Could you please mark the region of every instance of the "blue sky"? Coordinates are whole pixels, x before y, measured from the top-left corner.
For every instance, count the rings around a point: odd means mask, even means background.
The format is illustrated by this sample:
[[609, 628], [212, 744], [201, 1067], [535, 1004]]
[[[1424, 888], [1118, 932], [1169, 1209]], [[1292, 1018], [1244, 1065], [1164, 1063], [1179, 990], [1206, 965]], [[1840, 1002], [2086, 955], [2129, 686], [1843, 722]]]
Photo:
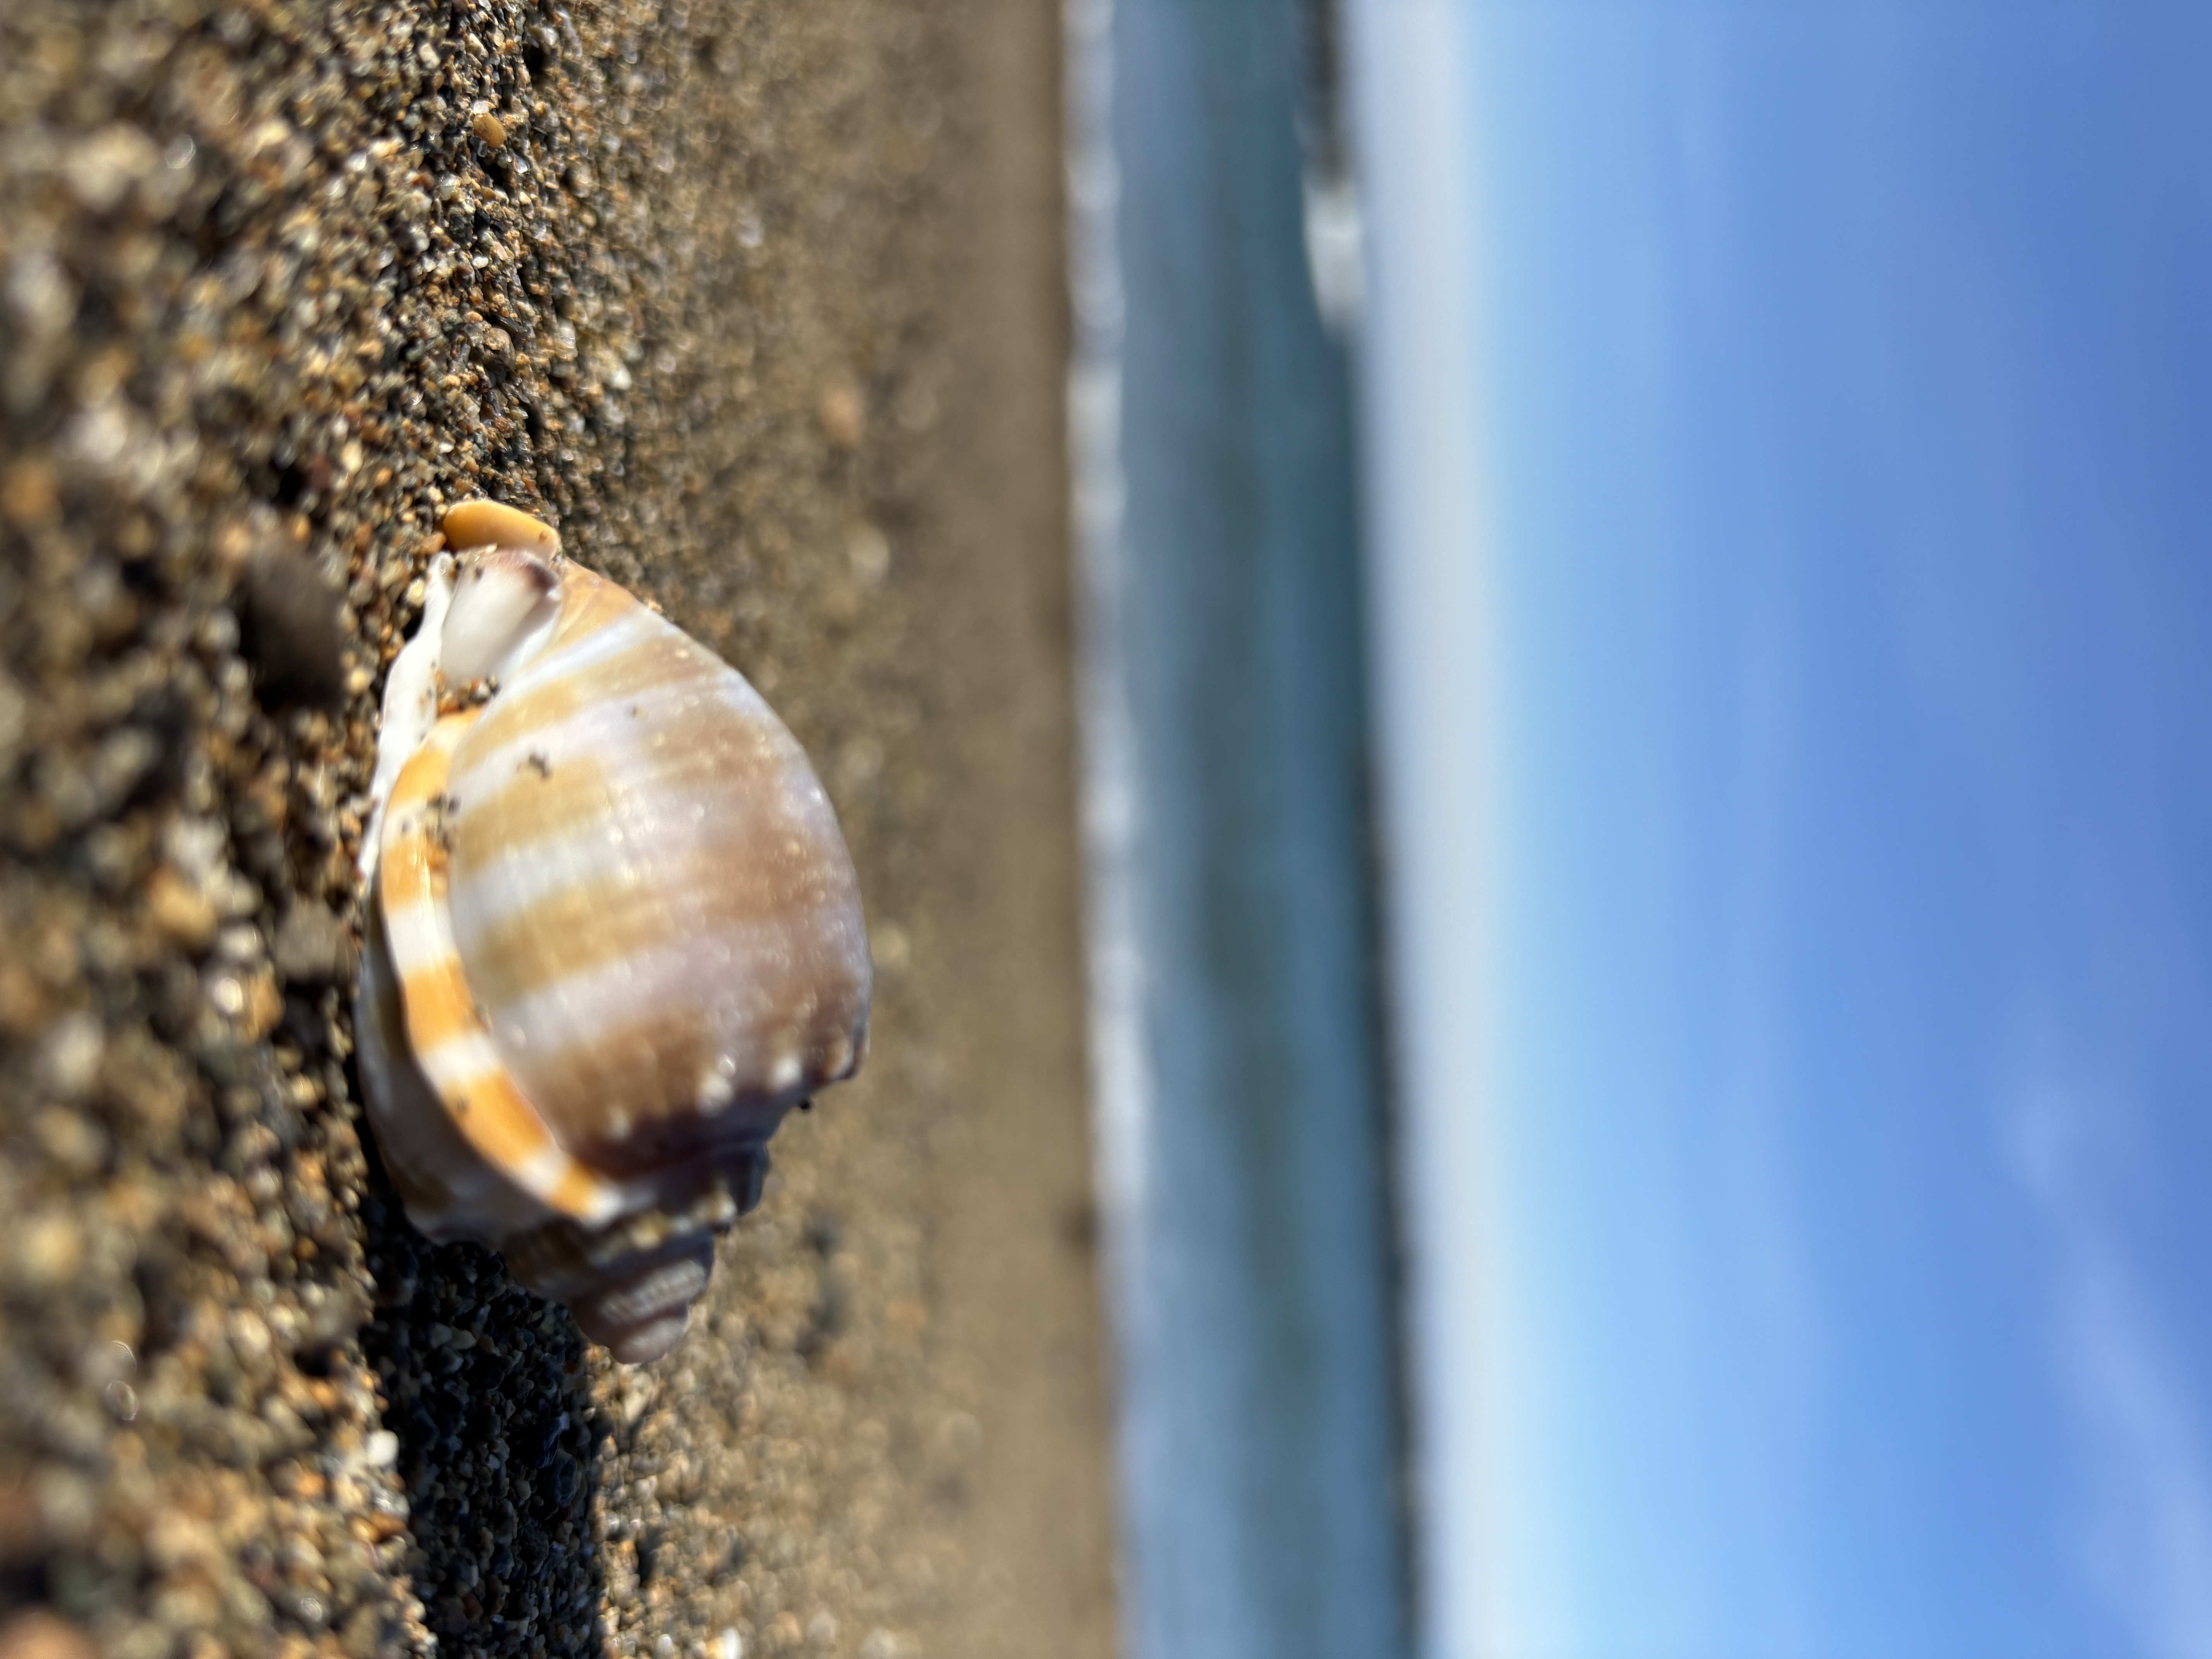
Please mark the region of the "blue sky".
[[1595, 1658], [2212, 1654], [2212, 22], [2181, 8], [2106, 5], [1373, 4], [1355, 9], [1375, 270], [1368, 406], [1380, 672], [1408, 1127], [1417, 1443], [1425, 1457], [1431, 1650]]

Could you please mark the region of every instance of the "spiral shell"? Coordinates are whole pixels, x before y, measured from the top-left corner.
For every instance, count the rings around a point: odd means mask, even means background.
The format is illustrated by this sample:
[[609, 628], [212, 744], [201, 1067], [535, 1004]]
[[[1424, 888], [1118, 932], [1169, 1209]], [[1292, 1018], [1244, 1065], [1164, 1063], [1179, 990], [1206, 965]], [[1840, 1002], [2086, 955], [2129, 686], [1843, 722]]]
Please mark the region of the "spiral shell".
[[430, 579], [422, 627], [392, 665], [362, 864], [373, 886], [356, 1005], [357, 1048], [372, 1122], [410, 1218], [426, 1235], [495, 1243], [524, 1285], [569, 1304], [586, 1334], [627, 1363], [655, 1358], [674, 1346], [711, 1269], [713, 1237], [758, 1200], [769, 1139], [788, 1109], [856, 1071], [865, 1054], [872, 974], [854, 872], [830, 805], [799, 746], [744, 678], [618, 586], [563, 557], [550, 527], [512, 509], [478, 501], [453, 507]]

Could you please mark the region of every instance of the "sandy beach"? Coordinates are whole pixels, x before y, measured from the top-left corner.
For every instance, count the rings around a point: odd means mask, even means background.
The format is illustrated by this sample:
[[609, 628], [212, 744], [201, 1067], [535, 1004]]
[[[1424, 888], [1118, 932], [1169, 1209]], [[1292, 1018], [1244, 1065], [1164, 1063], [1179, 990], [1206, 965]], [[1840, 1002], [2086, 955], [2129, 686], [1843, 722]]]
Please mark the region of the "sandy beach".
[[[1076, 908], [1061, 394], [1065, 340], [1054, 8], [1025, 3], [404, 7], [150, 3], [100, 12], [27, 0], [0, 20], [0, 1655], [569, 1654], [1106, 1655], [1114, 1630], [1105, 1398], [1089, 1194]], [[349, 1002], [360, 903], [353, 872], [383, 668], [411, 628], [442, 505], [483, 493], [545, 515], [579, 559], [629, 585], [751, 677], [814, 757], [859, 863], [878, 975], [869, 1067], [781, 1133], [764, 1206], [731, 1235], [684, 1346], [651, 1368], [616, 1368], [480, 1249], [428, 1246], [404, 1221], [361, 1118]]]

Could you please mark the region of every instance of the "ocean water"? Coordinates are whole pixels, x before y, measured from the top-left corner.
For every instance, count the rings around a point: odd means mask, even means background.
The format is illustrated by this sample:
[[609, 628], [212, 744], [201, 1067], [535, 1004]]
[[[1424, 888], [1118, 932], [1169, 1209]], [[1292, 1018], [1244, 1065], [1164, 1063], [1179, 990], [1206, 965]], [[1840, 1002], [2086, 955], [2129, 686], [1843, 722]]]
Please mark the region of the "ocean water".
[[1304, 249], [1298, 10], [1277, 0], [1076, 0], [1068, 11], [1076, 353], [1071, 406], [1074, 430], [1099, 1188], [1116, 1360], [1125, 1649], [1142, 1659], [1331, 1659], [1401, 1654], [1406, 1640], [1395, 1352], [1366, 793], [1368, 760], [1348, 361], [1322, 325]]

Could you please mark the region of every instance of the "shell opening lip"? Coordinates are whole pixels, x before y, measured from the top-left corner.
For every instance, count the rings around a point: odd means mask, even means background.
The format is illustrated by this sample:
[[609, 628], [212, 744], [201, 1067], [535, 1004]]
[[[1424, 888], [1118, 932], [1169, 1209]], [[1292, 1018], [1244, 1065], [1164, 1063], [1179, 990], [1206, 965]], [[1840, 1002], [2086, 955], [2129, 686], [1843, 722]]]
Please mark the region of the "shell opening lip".
[[449, 549], [459, 551], [491, 546], [534, 553], [549, 559], [559, 556], [562, 539], [553, 527], [532, 515], [502, 503], [479, 497], [454, 503], [444, 514], [439, 525]]
[[564, 587], [552, 557], [528, 549], [495, 545], [470, 550], [460, 556], [459, 578], [441, 629], [440, 669], [449, 688], [504, 678], [521, 668], [543, 646], [559, 623]]

